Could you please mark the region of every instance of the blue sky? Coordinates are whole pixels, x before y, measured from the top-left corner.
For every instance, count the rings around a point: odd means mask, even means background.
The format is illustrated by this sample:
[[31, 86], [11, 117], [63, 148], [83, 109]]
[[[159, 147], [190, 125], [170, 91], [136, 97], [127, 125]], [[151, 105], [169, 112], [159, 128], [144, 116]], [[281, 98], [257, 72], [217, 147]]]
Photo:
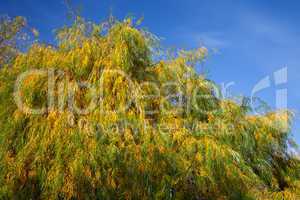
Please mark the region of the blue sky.
[[[76, 0], [73, 4], [82, 6], [82, 16], [87, 19], [99, 22], [106, 18], [111, 10], [114, 15], [121, 19], [130, 14], [139, 17], [144, 17], [143, 26], [147, 27], [150, 31], [163, 38], [162, 43], [167, 46], [187, 48], [194, 48], [204, 44], [208, 49], [217, 49], [217, 53], [213, 51], [203, 67], [208, 71], [208, 77], [220, 84], [234, 82], [229, 91], [236, 96], [242, 94], [249, 97], [254, 86], [262, 79], [269, 75], [271, 86], [256, 94], [271, 105], [275, 107], [275, 99], [276, 91], [287, 88], [288, 93], [287, 106], [296, 113], [293, 129], [293, 134], [300, 145], [300, 91], [298, 93], [300, 76], [300, 1], [258, 0], [238, 1], [228, 0], [224, 1], [208, 0], [154, 0], [150, 1], [132, 0]], [[0, 13], [12, 16], [21, 15], [26, 17], [30, 25], [39, 30], [41, 40], [47, 42], [53, 42], [54, 37], [53, 30], [68, 22], [66, 15], [66, 8], [62, 0], [43, 1], [33, 0], [2, 0], [0, 4]], [[287, 66], [288, 74], [288, 82], [280, 85], [275, 85], [273, 73], [283, 68]]]

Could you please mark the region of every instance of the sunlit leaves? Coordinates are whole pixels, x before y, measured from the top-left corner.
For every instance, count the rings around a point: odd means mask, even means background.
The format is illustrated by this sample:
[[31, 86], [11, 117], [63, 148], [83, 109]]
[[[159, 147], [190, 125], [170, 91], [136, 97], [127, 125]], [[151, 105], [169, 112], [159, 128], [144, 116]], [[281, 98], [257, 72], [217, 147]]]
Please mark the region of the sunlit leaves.
[[[288, 152], [287, 143], [289, 136], [289, 123], [291, 116], [287, 111], [271, 112], [264, 115], [249, 115], [243, 106], [231, 100], [224, 100], [217, 98], [213, 91], [215, 85], [203, 76], [196, 73], [193, 67], [207, 57], [207, 49], [202, 47], [194, 51], [181, 51], [174, 56], [155, 62], [153, 56], [152, 35], [137, 29], [131, 19], [110, 22], [108, 26], [93, 24], [78, 18], [71, 27], [65, 27], [57, 31], [58, 48], [36, 43], [24, 54], [17, 56], [11, 65], [2, 69], [0, 73], [0, 157], [0, 198], [66, 199], [298, 199], [299, 191], [299, 161]], [[34, 115], [22, 112], [13, 101], [13, 87], [18, 75], [30, 69], [42, 70], [43, 76], [27, 76], [20, 88], [20, 93], [28, 107], [49, 107], [42, 114]], [[53, 106], [49, 100], [49, 76], [53, 76]]]

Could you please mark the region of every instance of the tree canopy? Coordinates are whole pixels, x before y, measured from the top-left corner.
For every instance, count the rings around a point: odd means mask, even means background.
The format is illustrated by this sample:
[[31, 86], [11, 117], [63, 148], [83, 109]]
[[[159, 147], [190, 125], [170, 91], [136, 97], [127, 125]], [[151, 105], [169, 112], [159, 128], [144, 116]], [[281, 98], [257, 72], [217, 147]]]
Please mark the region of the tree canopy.
[[157, 57], [157, 41], [155, 36], [137, 25], [129, 17], [123, 21], [112, 20], [99, 24], [89, 23], [77, 17], [73, 25], [64, 27], [57, 31], [57, 47], [36, 42], [26, 51], [19, 54], [0, 70], [0, 199], [168, 199], [238, 199], [299, 199], [300, 191], [300, 168], [299, 160], [289, 152], [290, 128], [291, 115], [289, 111], [271, 111], [262, 115], [252, 115], [248, 107], [233, 100], [217, 98], [214, 84], [203, 75], [196, 73], [195, 66], [206, 58], [208, 51], [205, 47], [189, 51], [180, 50], [171, 56]]

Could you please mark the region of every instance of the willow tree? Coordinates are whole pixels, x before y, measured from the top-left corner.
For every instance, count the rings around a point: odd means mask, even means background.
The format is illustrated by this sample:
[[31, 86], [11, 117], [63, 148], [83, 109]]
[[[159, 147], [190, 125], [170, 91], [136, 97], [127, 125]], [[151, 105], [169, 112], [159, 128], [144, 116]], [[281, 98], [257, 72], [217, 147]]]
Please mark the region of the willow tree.
[[207, 57], [207, 49], [201, 48], [190, 51], [179, 51], [173, 56], [157, 57], [157, 42], [152, 34], [136, 26], [131, 19], [126, 19], [122, 22], [113, 20], [99, 25], [85, 22], [78, 18], [72, 26], [64, 27], [57, 32], [57, 47], [36, 43], [27, 51], [17, 56], [13, 63], [0, 70], [0, 157], [0, 199], [152, 199], [299, 199], [299, 160], [289, 152], [287, 142], [290, 138], [289, 129], [290, 113], [287, 111], [275, 111], [260, 115], [252, 115], [244, 104], [218, 98], [214, 89], [214, 85], [202, 75], [196, 73], [195, 66]]
[[38, 36], [38, 32], [35, 28], [30, 28], [27, 23], [25, 18], [19, 16], [12, 18], [9, 17], [5, 15], [0, 15], [0, 68], [4, 65], [8, 64], [13, 61], [13, 60], [20, 51], [27, 48], [26, 47], [32, 42], [31, 36]]

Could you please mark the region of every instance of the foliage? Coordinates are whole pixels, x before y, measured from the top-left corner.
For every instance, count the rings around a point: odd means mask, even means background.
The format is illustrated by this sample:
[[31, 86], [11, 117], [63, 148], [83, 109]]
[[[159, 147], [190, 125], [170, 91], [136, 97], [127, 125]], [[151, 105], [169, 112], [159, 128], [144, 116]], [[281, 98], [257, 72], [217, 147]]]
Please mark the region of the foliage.
[[35, 28], [30, 28], [27, 24], [26, 19], [20, 16], [14, 17], [16, 18], [11, 18], [5, 15], [1, 15], [3, 16], [0, 16], [0, 66], [2, 66], [11, 62], [21, 50], [26, 49], [26, 46], [30, 45], [26, 43], [28, 43], [30, 39], [30, 35], [32, 35], [36, 37], [38, 36], [38, 32]]
[[17, 50], [16, 43], [16, 38], [18, 34], [25, 25], [25, 21], [24, 18], [20, 17], [15, 17], [17, 18], [12, 19], [6, 16], [1, 16], [0, 19], [0, 66], [1, 66], [10, 61], [15, 55]]
[[[57, 32], [58, 48], [36, 43], [26, 52], [17, 56], [13, 63], [0, 70], [0, 157], [0, 199], [195, 199], [299, 199], [300, 191], [300, 164], [298, 159], [288, 153], [288, 148], [290, 112], [286, 111], [278, 111], [270, 112], [265, 115], [251, 115], [245, 107], [231, 100], [217, 99], [213, 92], [211, 82], [193, 70], [197, 62], [203, 60], [207, 54], [207, 50], [203, 47], [193, 51], [181, 51], [174, 57], [166, 58], [154, 63], [153, 38], [149, 33], [135, 27], [131, 19], [126, 19], [122, 22], [116, 21], [99, 25], [85, 22], [79, 17], [71, 27], [64, 27]], [[14, 100], [14, 86], [18, 76], [22, 73], [32, 69], [52, 70], [54, 78], [54, 89], [51, 93], [54, 97], [54, 103], [49, 103], [49, 88], [48, 80], [50, 73], [44, 76], [33, 75], [26, 78], [20, 88], [20, 93], [27, 106], [38, 108], [47, 106], [47, 110], [42, 114], [31, 114], [18, 108]], [[67, 106], [71, 98], [75, 99], [76, 107], [81, 109], [90, 104], [93, 108], [85, 113], [79, 113]], [[95, 94], [82, 87], [79, 82], [83, 82], [95, 86], [96, 98], [91, 97]], [[128, 76], [127, 78], [120, 73], [106, 73], [107, 70], [119, 70]]]

